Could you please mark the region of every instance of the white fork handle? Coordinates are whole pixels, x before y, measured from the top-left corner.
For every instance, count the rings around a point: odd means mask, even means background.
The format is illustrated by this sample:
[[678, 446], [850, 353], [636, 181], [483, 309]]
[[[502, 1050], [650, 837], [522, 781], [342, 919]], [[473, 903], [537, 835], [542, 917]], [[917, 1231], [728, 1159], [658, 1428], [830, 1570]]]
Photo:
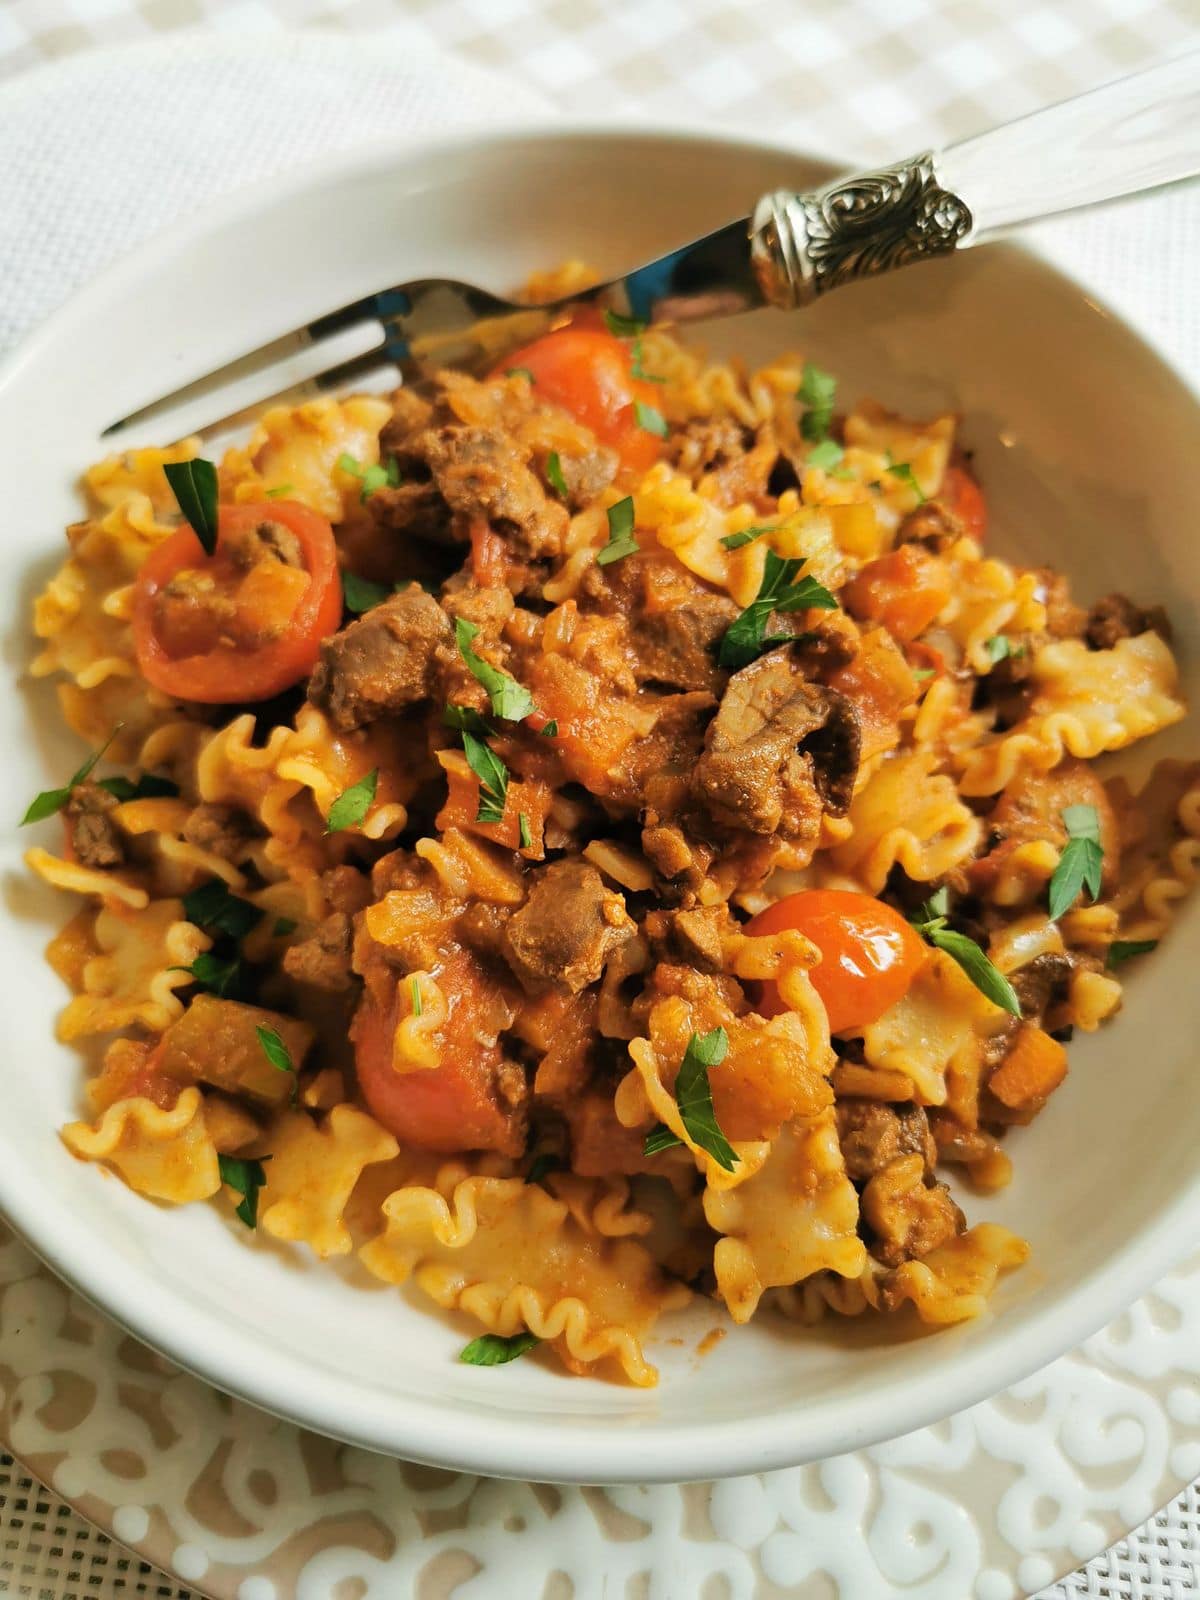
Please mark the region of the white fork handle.
[[965, 200], [975, 222], [972, 237], [1196, 176], [1200, 171], [1200, 51], [1190, 53], [955, 144], [935, 159], [941, 183]]
[[762, 198], [751, 221], [752, 258], [762, 297], [779, 306], [805, 305], [834, 287], [962, 247], [1005, 228], [1200, 175], [1200, 52], [1194, 52], [988, 131], [939, 153], [925, 152], [897, 165], [840, 179], [812, 194], [778, 192]]

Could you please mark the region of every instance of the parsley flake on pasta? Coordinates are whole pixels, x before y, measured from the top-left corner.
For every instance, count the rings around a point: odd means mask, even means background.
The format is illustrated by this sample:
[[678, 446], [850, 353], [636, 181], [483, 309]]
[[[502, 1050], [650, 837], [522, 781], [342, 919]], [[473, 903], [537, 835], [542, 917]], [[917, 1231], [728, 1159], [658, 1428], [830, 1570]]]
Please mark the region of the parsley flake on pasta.
[[342, 576], [343, 597], [345, 608], [353, 614], [362, 615], [386, 599], [392, 591], [385, 585], [369, 580], [349, 571], [343, 571]]
[[277, 1031], [262, 1025], [256, 1025], [256, 1034], [266, 1058], [274, 1068], [292, 1076], [291, 1099], [294, 1105], [298, 1098], [299, 1086], [295, 1068], [289, 1050]]
[[948, 891], [943, 886], [924, 905], [912, 925], [929, 943], [952, 958], [980, 992], [995, 1004], [1016, 1017], [1022, 1016], [1019, 998], [1009, 981], [992, 962], [977, 942], [966, 935], [947, 926], [949, 907]]
[[1106, 966], [1111, 970], [1119, 967], [1129, 960], [1151, 952], [1158, 947], [1158, 939], [1147, 939], [1143, 940], [1114, 940], [1107, 951]]
[[916, 495], [918, 504], [924, 504], [927, 499], [916, 478], [912, 467], [909, 463], [903, 462], [899, 463], [889, 462], [885, 470], [908, 488]]
[[597, 565], [605, 566], [636, 552], [641, 549], [634, 534], [635, 512], [633, 497], [627, 496], [607, 509], [608, 543], [596, 554]]
[[242, 939], [262, 918], [263, 912], [251, 902], [232, 894], [222, 880], [213, 878], [183, 896], [184, 911], [188, 920], [198, 926], [215, 930], [237, 940]]
[[827, 438], [832, 421], [837, 387], [836, 377], [811, 362], [806, 362], [797, 396], [806, 409], [801, 418], [801, 433], [807, 442], [818, 444]]
[[455, 635], [460, 654], [471, 673], [488, 692], [492, 713], [496, 716], [509, 721], [521, 721], [535, 709], [532, 694], [507, 673], [485, 661], [472, 649], [473, 641], [479, 632], [479, 626], [459, 616], [455, 621]]
[[542, 1341], [532, 1333], [526, 1331], [509, 1337], [489, 1333], [476, 1338], [466, 1345], [460, 1353], [460, 1361], [475, 1366], [492, 1366], [506, 1364], [520, 1357], [537, 1346]]
[[112, 743], [121, 727], [119, 723], [101, 747], [88, 757], [63, 787], [40, 792], [30, 804], [21, 820], [21, 827], [42, 820], [61, 811], [69, 802], [72, 790], [86, 781], [97, 764]]
[[258, 1159], [249, 1159], [221, 1154], [217, 1157], [221, 1181], [243, 1198], [236, 1208], [236, 1214], [249, 1229], [256, 1229], [258, 1216], [258, 1194], [266, 1185], [265, 1161], [271, 1160], [269, 1156]]
[[[675, 1082], [675, 1096], [685, 1130], [696, 1145], [705, 1150], [724, 1170], [733, 1171], [740, 1160], [717, 1123], [708, 1075], [709, 1069], [723, 1061], [728, 1049], [728, 1035], [722, 1026], [704, 1035], [692, 1034]], [[661, 1124], [645, 1138], [644, 1154], [651, 1155], [683, 1142], [669, 1128]]]
[[347, 453], [343, 453], [339, 458], [337, 464], [340, 469], [360, 481], [360, 502], [364, 503], [375, 493], [384, 488], [398, 487], [401, 481], [398, 461], [394, 455], [389, 455], [385, 463], [378, 463], [365, 466]]
[[348, 788], [336, 798], [330, 807], [327, 819], [326, 832], [333, 833], [359, 826], [365, 818], [375, 797], [379, 776], [378, 768], [373, 770]]
[[479, 780], [478, 810], [475, 820], [482, 823], [497, 823], [503, 821], [509, 777], [508, 769], [486, 742], [464, 728], [462, 734], [464, 749], [469, 766]]
[[1101, 845], [1099, 816], [1095, 805], [1075, 804], [1062, 809], [1061, 820], [1068, 833], [1068, 841], [1061, 854], [1049, 885], [1048, 905], [1051, 918], [1056, 921], [1070, 908], [1085, 886], [1093, 903], [1099, 896], [1102, 882], [1103, 850]]
[[560, 457], [557, 450], [553, 450], [548, 453], [546, 464], [546, 479], [557, 494], [565, 500], [568, 496], [568, 487], [562, 469]]
[[228, 998], [240, 991], [242, 980], [242, 968], [240, 960], [236, 957], [224, 959], [209, 952], [201, 952], [189, 966], [180, 965], [172, 966], [169, 970], [186, 972], [199, 987], [221, 998]]
[[725, 632], [720, 645], [719, 660], [721, 665], [735, 671], [755, 660], [768, 647], [792, 639], [787, 635], [765, 636], [766, 625], [773, 612], [785, 613], [802, 609], [837, 609], [837, 601], [827, 588], [811, 576], [799, 577], [805, 558], [782, 558], [768, 548], [761, 584], [757, 596]]

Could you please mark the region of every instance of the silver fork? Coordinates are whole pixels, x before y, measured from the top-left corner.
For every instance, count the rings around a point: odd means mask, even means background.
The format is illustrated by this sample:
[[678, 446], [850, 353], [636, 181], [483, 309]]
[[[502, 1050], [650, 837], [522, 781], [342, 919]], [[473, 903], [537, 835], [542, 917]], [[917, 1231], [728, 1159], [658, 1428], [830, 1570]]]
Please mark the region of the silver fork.
[[[588, 304], [647, 324], [723, 316], [766, 306], [797, 308], [846, 283], [955, 251], [1030, 221], [1193, 177], [1200, 173], [1200, 52], [1194, 52], [980, 134], [937, 153], [928, 151], [883, 169], [846, 176], [813, 193], [776, 192], [763, 196], [749, 215], [607, 283], [535, 309], [469, 284], [429, 278], [387, 288], [339, 308], [142, 407], [103, 430], [109, 436], [211, 395], [213, 419], [190, 432], [213, 432], [267, 402], [308, 398], [359, 381], [386, 365], [398, 368], [405, 383], [416, 381], [435, 364], [477, 371], [495, 362], [498, 353], [562, 320], [576, 307]], [[286, 358], [371, 321], [383, 330], [379, 343], [284, 387], [272, 387], [271, 374]], [[241, 390], [236, 408], [221, 399], [234, 378]], [[260, 377], [262, 393], [245, 393]]]

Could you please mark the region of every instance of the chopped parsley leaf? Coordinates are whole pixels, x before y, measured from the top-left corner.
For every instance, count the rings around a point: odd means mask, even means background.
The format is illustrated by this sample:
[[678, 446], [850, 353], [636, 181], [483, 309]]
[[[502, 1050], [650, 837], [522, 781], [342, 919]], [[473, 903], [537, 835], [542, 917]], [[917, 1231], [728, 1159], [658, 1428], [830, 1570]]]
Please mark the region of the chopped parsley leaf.
[[263, 912], [251, 902], [232, 894], [222, 880], [213, 878], [183, 896], [183, 908], [187, 920], [197, 926], [215, 930], [237, 940], [242, 939], [262, 918]]
[[832, 375], [810, 362], [806, 362], [796, 398], [807, 408], [801, 418], [801, 431], [805, 440], [813, 444], [818, 444], [827, 438], [833, 415], [837, 381]]
[[386, 599], [392, 591], [386, 586], [360, 576], [350, 571], [343, 571], [342, 576], [343, 599], [346, 610], [357, 615], [363, 614]]
[[546, 723], [541, 730], [540, 736], [550, 738], [558, 736], [558, 726], [557, 719], [551, 718]]
[[271, 499], [281, 498], [294, 491], [294, 486], [290, 483], [284, 483], [265, 491], [266, 498]]
[[508, 770], [504, 763], [485, 742], [463, 728], [462, 739], [468, 764], [479, 780], [479, 800], [476, 821], [483, 823], [497, 823], [503, 821], [509, 777]]
[[552, 451], [547, 455], [546, 468], [546, 477], [551, 487], [558, 495], [564, 499], [568, 497], [568, 487], [562, 471], [560, 456], [557, 451]]
[[528, 849], [532, 847], [532, 837], [529, 819], [526, 813], [520, 812], [518, 816], [519, 840], [521, 849]]
[[1063, 808], [1060, 817], [1068, 833], [1068, 841], [1062, 852], [1049, 884], [1048, 904], [1050, 917], [1056, 921], [1071, 907], [1083, 888], [1087, 888], [1093, 903], [1100, 895], [1104, 853], [1100, 842], [1099, 815], [1094, 805], [1078, 804]]
[[94, 768], [111, 744], [123, 725], [118, 724], [101, 747], [86, 759], [63, 787], [39, 793], [30, 804], [21, 820], [21, 826], [42, 820], [61, 811], [69, 801], [72, 790], [87, 780]]
[[201, 952], [190, 966], [176, 965], [167, 970], [186, 972], [197, 985], [221, 998], [230, 998], [241, 988], [242, 973], [241, 964], [236, 957], [226, 960], [207, 952]]
[[258, 1024], [256, 1031], [259, 1042], [269, 1063], [278, 1070], [292, 1075], [291, 1100], [293, 1105], [298, 1101], [299, 1085], [296, 1070], [287, 1047], [277, 1031]]
[[479, 626], [459, 616], [455, 621], [455, 634], [460, 654], [471, 673], [483, 686], [488, 693], [493, 714], [508, 721], [521, 721], [535, 709], [532, 695], [507, 673], [485, 661], [473, 650], [472, 643], [479, 631]]
[[733, 551], [753, 542], [765, 534], [775, 531], [773, 527], [766, 525], [753, 525], [736, 533], [722, 536], [720, 542], [725, 549]]
[[211, 461], [198, 457], [188, 461], [165, 464], [163, 470], [185, 520], [192, 528], [206, 554], [210, 556], [215, 552], [218, 535], [218, 482], [216, 468]]
[[542, 1341], [528, 1330], [510, 1337], [505, 1337], [491, 1333], [480, 1336], [468, 1343], [460, 1353], [459, 1359], [464, 1363], [479, 1366], [490, 1366], [506, 1364], [522, 1356]]
[[[733, 1171], [740, 1158], [722, 1132], [716, 1120], [708, 1074], [709, 1068], [723, 1061], [728, 1049], [728, 1037], [724, 1028], [719, 1027], [704, 1035], [692, 1034], [675, 1082], [675, 1096], [684, 1128], [693, 1143], [708, 1153], [724, 1170]], [[650, 1155], [683, 1142], [662, 1123], [645, 1138], [644, 1154]]]
[[337, 459], [337, 468], [360, 481], [360, 502], [364, 502], [380, 489], [399, 486], [401, 480], [398, 461], [394, 455], [389, 455], [385, 464], [373, 464], [365, 466], [346, 452]]
[[295, 919], [281, 916], [275, 920], [272, 930], [272, 937], [286, 937], [296, 930], [298, 923]]
[[634, 339], [632, 347], [632, 358], [630, 376], [637, 380], [661, 384], [667, 381], [664, 376], [647, 373], [644, 369], [642, 362], [642, 341], [640, 337]]
[[258, 1194], [266, 1184], [264, 1162], [272, 1158], [250, 1159], [218, 1154], [219, 1173], [222, 1182], [244, 1198], [235, 1210], [237, 1215], [251, 1230], [257, 1227]]
[[180, 794], [179, 785], [168, 779], [151, 773], [141, 773], [135, 782], [123, 776], [116, 776], [98, 780], [98, 785], [121, 802], [148, 798], [175, 797]]
[[1109, 969], [1115, 969], [1130, 959], [1152, 951], [1157, 948], [1159, 941], [1155, 939], [1145, 940], [1115, 940], [1108, 948], [1106, 964]]
[[721, 640], [719, 660], [721, 666], [737, 670], [755, 660], [765, 649], [782, 640], [783, 636], [764, 638], [766, 626], [772, 612], [788, 612], [807, 608], [836, 609], [837, 601], [827, 589], [812, 576], [798, 577], [805, 558], [782, 558], [768, 548], [758, 595], [730, 626]]
[[805, 461], [805, 466], [815, 466], [827, 472], [831, 471], [841, 463], [844, 453], [843, 447], [833, 439], [825, 438], [815, 445], [808, 454]]
[[535, 384], [536, 380], [532, 371], [526, 367], [522, 366], [516, 366], [506, 369], [504, 376], [508, 377], [517, 376], [522, 376], [527, 379], [531, 386]]
[[417, 1017], [423, 1015], [423, 1001], [418, 977], [414, 975], [410, 980], [410, 1007], [412, 1016]]
[[1011, 641], [1005, 635], [994, 635], [984, 640], [984, 650], [990, 662], [995, 664], [1006, 658], [1020, 654], [1019, 648], [1014, 648]]
[[949, 955], [981, 993], [995, 1004], [1019, 1019], [1022, 1014], [1019, 999], [1009, 980], [998, 969], [975, 940], [948, 927], [949, 895], [944, 886], [923, 905], [912, 925], [930, 944]]
[[899, 463], [889, 462], [885, 470], [911, 490], [916, 495], [918, 504], [924, 504], [927, 498], [920, 486], [909, 463]]
[[935, 669], [931, 667], [910, 668], [914, 679], [919, 682], [927, 680], [936, 675]]
[[608, 542], [597, 554], [596, 563], [603, 567], [638, 551], [640, 547], [634, 535], [635, 511], [633, 497], [627, 496], [607, 509], [607, 518], [609, 535]]
[[493, 730], [483, 715], [471, 707], [448, 704], [443, 708], [443, 722], [449, 727], [461, 732], [465, 730], [473, 733], [482, 739], [490, 736]]
[[668, 425], [661, 412], [656, 408], [645, 404], [639, 400], [635, 400], [634, 405], [635, 419], [638, 427], [655, 435], [665, 438], [668, 432]]
[[378, 785], [379, 773], [377, 768], [373, 770], [338, 796], [330, 807], [326, 821], [326, 833], [330, 834], [359, 826], [365, 818], [374, 800]]
[[609, 332], [620, 338], [636, 338], [645, 332], [648, 325], [645, 321], [632, 316], [627, 316], [609, 309], [604, 310], [604, 320]]

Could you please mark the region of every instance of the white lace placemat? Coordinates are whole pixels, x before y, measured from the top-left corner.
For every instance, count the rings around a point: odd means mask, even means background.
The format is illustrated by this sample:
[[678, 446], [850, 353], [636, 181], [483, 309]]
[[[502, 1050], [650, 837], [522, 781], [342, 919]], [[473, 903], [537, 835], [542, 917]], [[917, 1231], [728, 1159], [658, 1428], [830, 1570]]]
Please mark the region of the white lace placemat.
[[[1200, 44], [1198, 0], [336, 0], [0, 0], [0, 353], [116, 254], [219, 192], [383, 134], [535, 114], [543, 106], [595, 118], [683, 118], [793, 140], [800, 146], [869, 159], [938, 144]], [[1068, 220], [1039, 229], [1043, 243], [1170, 349], [1179, 363], [1200, 378], [1200, 322], [1193, 269], [1200, 246], [1200, 193], [1130, 203], [1120, 212]], [[0, 1454], [0, 1591], [31, 1600], [181, 1600], [187, 1591], [119, 1551]], [[1200, 1498], [1196, 1487], [1122, 1543], [1045, 1594], [1047, 1600], [1192, 1600], [1200, 1593]], [[143, 46], [123, 58], [89, 53], [119, 43]], [[264, 33], [271, 47], [247, 52], [239, 41]], [[319, 30], [317, 38], [294, 38], [294, 29]], [[56, 62], [48, 77], [23, 74]]]

